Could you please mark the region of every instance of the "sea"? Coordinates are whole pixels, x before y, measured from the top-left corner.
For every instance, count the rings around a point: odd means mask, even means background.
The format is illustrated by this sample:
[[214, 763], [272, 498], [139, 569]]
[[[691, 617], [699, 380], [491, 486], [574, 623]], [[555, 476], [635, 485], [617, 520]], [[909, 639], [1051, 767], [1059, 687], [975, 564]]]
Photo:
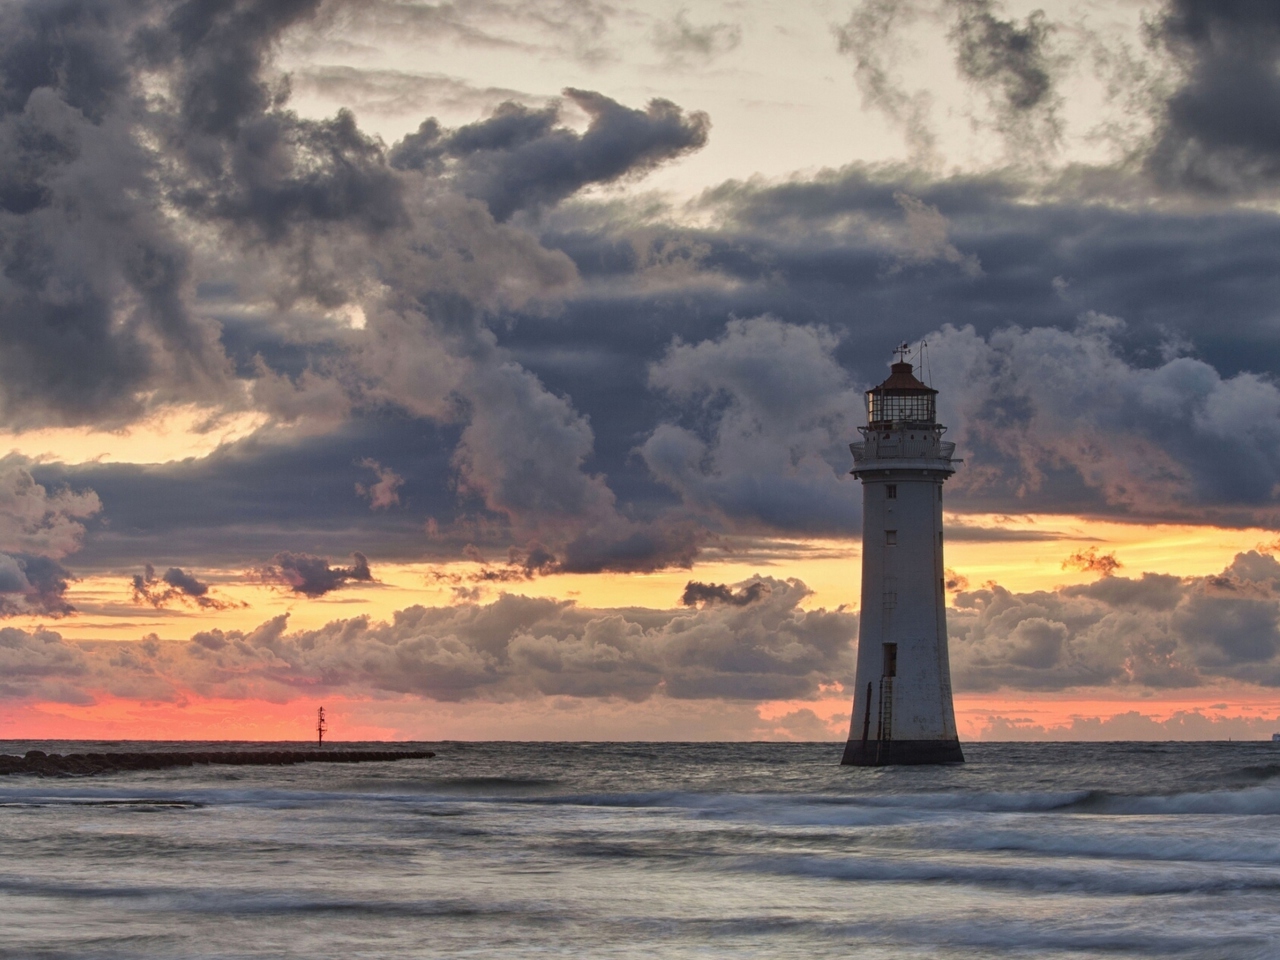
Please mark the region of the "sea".
[[[82, 778], [0, 777], [0, 958], [775, 958], [1280, 958], [1280, 743], [970, 743], [965, 765], [873, 768], [839, 767], [842, 743], [515, 743], [396, 744], [437, 751], [433, 759], [364, 764], [183, 768]], [[281, 745], [0, 741], [0, 753], [277, 748]]]

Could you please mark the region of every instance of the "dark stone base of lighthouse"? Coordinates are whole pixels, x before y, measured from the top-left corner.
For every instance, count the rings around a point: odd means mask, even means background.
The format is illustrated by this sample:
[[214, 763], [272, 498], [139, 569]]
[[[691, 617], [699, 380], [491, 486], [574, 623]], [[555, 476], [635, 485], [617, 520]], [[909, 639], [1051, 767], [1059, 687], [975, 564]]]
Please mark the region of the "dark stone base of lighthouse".
[[843, 765], [866, 766], [939, 764], [964, 762], [964, 757], [958, 740], [906, 740], [876, 741], [848, 740], [841, 762]]

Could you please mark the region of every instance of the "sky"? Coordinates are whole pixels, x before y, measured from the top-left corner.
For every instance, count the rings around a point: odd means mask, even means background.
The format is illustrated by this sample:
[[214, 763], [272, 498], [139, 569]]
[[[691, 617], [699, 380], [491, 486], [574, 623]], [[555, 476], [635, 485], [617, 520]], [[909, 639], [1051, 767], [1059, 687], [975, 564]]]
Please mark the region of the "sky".
[[861, 499], [848, 449], [898, 342], [913, 343], [963, 465], [946, 486], [948, 629], [961, 739], [1267, 739], [1280, 725], [1280, 10], [1269, 0], [637, 2], [582, 0], [0, 0], [0, 738], [307, 739], [323, 704], [333, 739], [844, 739], [848, 730], [859, 604]]

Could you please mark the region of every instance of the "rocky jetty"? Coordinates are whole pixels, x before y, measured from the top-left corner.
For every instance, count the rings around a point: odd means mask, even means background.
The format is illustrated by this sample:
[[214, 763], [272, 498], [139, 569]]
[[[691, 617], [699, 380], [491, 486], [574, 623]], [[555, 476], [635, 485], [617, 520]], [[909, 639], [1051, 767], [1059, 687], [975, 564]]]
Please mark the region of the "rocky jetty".
[[263, 765], [276, 766], [315, 762], [338, 763], [376, 762], [431, 758], [436, 754], [430, 751], [315, 750], [286, 750], [96, 753], [58, 755], [36, 750], [29, 751], [22, 757], [0, 754], [0, 776], [12, 774], [31, 774], [41, 776], [85, 776], [126, 771], [156, 770], [197, 765]]

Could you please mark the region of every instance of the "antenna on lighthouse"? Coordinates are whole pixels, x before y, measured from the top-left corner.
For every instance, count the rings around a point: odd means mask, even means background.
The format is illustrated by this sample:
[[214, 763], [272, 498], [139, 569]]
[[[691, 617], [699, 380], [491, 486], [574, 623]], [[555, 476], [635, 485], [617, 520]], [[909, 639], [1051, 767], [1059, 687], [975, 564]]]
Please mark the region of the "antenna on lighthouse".
[[322, 746], [323, 742], [323, 737], [327, 729], [326, 724], [326, 720], [324, 707], [322, 705], [318, 710], [317, 722], [316, 729], [318, 737], [318, 744]]

